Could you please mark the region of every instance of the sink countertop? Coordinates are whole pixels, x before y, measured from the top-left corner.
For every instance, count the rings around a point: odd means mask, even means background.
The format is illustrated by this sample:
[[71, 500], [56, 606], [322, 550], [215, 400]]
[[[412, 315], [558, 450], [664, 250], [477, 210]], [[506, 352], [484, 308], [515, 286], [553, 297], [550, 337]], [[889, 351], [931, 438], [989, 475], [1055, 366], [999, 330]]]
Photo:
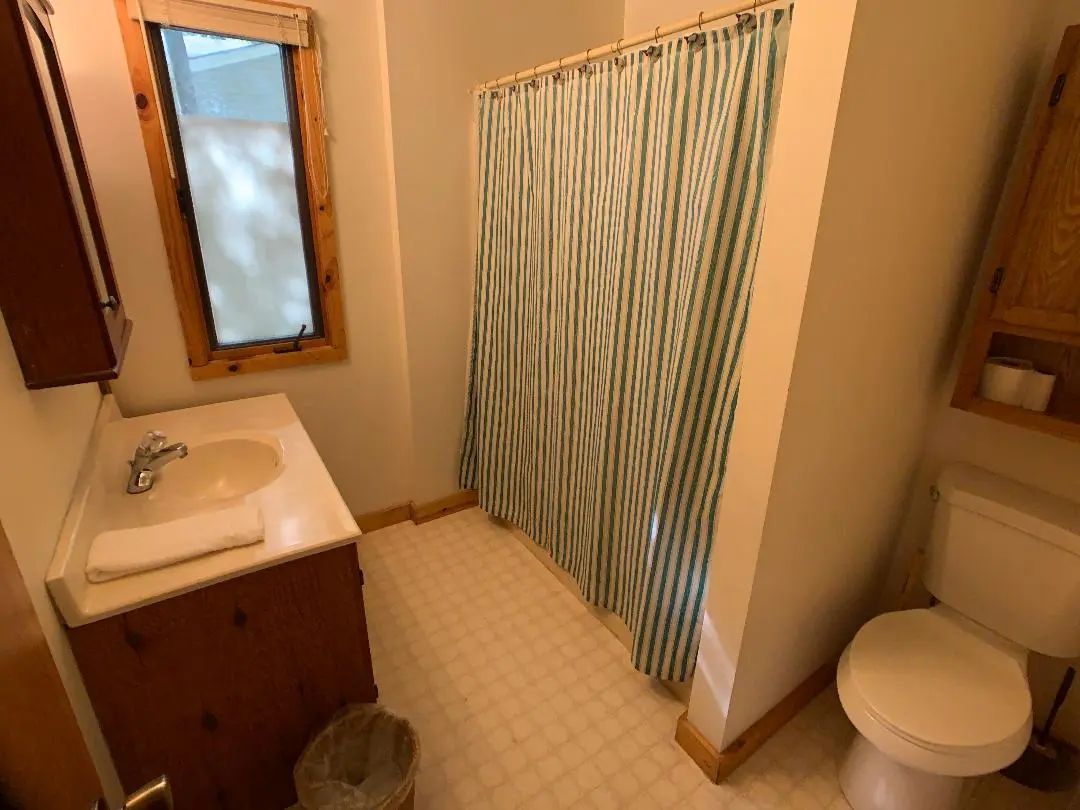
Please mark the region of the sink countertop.
[[[296, 558], [354, 542], [361, 532], [285, 394], [275, 394], [137, 417], [122, 418], [112, 396], [104, 398], [46, 579], [48, 588], [67, 625], [75, 627]], [[171, 442], [182, 441], [193, 447], [224, 439], [247, 438], [279, 446], [283, 462], [283, 471], [266, 486], [241, 497], [217, 500], [163, 498], [153, 489], [137, 496], [125, 493], [129, 458], [144, 432], [162, 430]], [[89, 583], [84, 572], [91, 541], [102, 531], [149, 525], [241, 503], [256, 504], [262, 512], [265, 528], [265, 542], [224, 551], [163, 568], [101, 583]], [[172, 465], [167, 465], [159, 474], [162, 490]]]

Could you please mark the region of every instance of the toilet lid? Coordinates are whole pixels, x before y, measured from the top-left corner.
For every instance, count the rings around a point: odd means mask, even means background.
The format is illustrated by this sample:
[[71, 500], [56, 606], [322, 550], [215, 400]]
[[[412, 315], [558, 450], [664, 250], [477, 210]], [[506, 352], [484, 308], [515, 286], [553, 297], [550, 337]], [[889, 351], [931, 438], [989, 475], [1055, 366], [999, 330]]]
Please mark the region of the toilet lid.
[[848, 652], [852, 684], [880, 719], [911, 740], [943, 748], [969, 748], [989, 745], [1007, 739], [1028, 722], [1031, 714], [1031, 696], [1025, 673], [1017, 661], [951, 621], [930, 610], [912, 610], [884, 614], [870, 621], [858, 632]]

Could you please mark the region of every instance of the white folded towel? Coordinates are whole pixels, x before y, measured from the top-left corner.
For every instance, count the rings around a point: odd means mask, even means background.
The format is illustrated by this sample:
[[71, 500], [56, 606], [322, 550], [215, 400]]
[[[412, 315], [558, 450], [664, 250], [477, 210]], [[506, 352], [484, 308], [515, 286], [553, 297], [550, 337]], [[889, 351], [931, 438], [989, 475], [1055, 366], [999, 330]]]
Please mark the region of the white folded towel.
[[93, 582], [103, 582], [132, 574], [156, 569], [223, 550], [253, 544], [264, 540], [264, 530], [261, 512], [256, 506], [242, 505], [146, 527], [106, 531], [96, 536], [89, 551], [86, 568], [87, 579]]

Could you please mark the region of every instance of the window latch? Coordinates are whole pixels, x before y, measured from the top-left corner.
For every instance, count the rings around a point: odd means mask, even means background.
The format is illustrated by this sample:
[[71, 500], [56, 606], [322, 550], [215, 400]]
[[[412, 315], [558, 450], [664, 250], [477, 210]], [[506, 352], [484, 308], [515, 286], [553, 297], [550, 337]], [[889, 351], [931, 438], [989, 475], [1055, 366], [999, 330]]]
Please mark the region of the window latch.
[[300, 342], [304, 335], [307, 329], [307, 324], [303, 324], [290, 346], [280, 347], [273, 348], [273, 352], [280, 354], [301, 351], [301, 346]]

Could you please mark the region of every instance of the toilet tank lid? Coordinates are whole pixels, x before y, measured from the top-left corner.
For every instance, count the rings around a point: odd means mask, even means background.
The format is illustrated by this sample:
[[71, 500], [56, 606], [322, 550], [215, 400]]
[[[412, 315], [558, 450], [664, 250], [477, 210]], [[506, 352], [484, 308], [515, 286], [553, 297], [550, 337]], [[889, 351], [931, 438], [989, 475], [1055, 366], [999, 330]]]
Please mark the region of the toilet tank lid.
[[942, 498], [952, 506], [977, 513], [1080, 555], [1080, 504], [968, 464], [955, 464], [947, 467], [939, 478], [938, 487]]

